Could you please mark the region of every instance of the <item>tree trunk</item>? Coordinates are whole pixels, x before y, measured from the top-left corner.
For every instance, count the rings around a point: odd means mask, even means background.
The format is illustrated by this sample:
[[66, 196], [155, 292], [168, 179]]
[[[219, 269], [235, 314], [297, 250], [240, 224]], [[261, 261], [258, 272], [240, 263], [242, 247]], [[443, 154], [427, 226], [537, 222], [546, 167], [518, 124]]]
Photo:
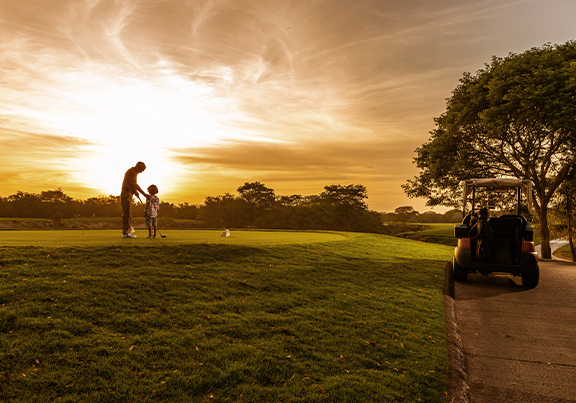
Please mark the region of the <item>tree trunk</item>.
[[544, 203], [540, 209], [539, 213], [540, 227], [541, 249], [542, 258], [551, 259], [550, 235], [548, 225], [547, 212], [548, 208]]
[[568, 204], [567, 213], [567, 235], [573, 262], [576, 262], [576, 250], [573, 239], [572, 234], [572, 208], [570, 204]]

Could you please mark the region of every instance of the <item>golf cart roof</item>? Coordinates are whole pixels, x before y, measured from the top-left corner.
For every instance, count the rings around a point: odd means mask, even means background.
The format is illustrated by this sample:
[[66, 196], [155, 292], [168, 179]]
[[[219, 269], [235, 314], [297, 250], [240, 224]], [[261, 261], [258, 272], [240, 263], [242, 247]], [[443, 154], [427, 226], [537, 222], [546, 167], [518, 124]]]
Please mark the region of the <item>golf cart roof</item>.
[[509, 188], [521, 188], [527, 197], [528, 208], [532, 209], [532, 189], [534, 185], [531, 180], [525, 180], [510, 178], [472, 178], [460, 182], [460, 186], [462, 186], [464, 190], [464, 206], [466, 203], [468, 195], [473, 188], [480, 187]]

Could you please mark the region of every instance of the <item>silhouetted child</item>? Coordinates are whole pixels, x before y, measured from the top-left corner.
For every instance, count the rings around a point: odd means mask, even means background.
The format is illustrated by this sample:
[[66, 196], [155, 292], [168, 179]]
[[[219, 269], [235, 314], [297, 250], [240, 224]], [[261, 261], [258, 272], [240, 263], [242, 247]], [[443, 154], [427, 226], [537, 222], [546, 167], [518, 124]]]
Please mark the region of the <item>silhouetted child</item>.
[[145, 208], [146, 224], [148, 226], [149, 232], [147, 238], [157, 238], [157, 218], [159, 207], [159, 199], [156, 195], [158, 192], [158, 188], [154, 185], [150, 185], [147, 189], [150, 195], [146, 197], [146, 204]]

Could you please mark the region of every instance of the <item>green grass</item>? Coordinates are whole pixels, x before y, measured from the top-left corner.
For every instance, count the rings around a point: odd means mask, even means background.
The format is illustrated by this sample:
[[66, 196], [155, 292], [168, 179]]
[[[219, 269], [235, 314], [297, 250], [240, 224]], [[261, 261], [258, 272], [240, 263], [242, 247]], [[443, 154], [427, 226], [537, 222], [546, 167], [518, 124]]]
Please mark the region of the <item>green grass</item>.
[[45, 218], [27, 218], [7, 217], [0, 217], [0, 222], [10, 222], [17, 221], [36, 222], [40, 222], [44, 223], [49, 221], [51, 221]]
[[8, 230], [0, 231], [0, 245], [11, 246], [36, 246], [53, 247], [96, 246], [157, 246], [161, 245], [170, 246], [185, 244], [207, 243], [214, 244], [239, 245], [276, 245], [298, 243], [326, 242], [347, 239], [344, 234], [333, 232], [314, 232], [241, 230], [231, 230], [231, 237], [221, 237], [222, 230], [160, 230], [167, 238], [146, 239], [148, 229], [136, 229], [137, 239], [122, 238], [121, 230], [60, 230], [56, 231], [44, 230]]
[[420, 224], [426, 229], [406, 232], [399, 234], [400, 237], [422, 241], [436, 243], [451, 246], [457, 246], [457, 240], [454, 236], [454, 223], [428, 223], [426, 224]]
[[[44, 401], [78, 402], [145, 401], [187, 402], [192, 401], [233, 402], [445, 402], [447, 367], [442, 294], [445, 263], [450, 260], [453, 248], [378, 235], [341, 233], [234, 231], [229, 239], [211, 231], [170, 231], [167, 239], [118, 239], [117, 230], [107, 245], [101, 238], [108, 232], [58, 231], [58, 247], [38, 246], [35, 231], [24, 231], [33, 238], [28, 245], [0, 247], [0, 400], [15, 402]], [[88, 247], [83, 237], [99, 239]], [[1, 235], [14, 235], [15, 231], [4, 231]]]
[[571, 247], [567, 244], [559, 248], [554, 252], [554, 255], [563, 259], [572, 260], [572, 256], [570, 248]]

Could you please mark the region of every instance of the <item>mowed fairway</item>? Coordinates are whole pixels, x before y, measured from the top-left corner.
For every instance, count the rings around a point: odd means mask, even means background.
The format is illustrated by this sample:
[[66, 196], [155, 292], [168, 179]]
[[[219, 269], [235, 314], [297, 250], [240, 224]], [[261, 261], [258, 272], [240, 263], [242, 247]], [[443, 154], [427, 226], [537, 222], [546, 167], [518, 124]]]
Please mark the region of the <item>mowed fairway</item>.
[[154, 246], [199, 243], [250, 245], [254, 246], [265, 245], [322, 242], [346, 239], [342, 234], [331, 232], [264, 231], [232, 230], [230, 237], [221, 237], [222, 230], [172, 230], [160, 231], [166, 238], [161, 238], [158, 233], [156, 240], [147, 238], [148, 231], [143, 229], [137, 229], [135, 234], [138, 238], [132, 239], [122, 238], [121, 230], [12, 230], [0, 231], [0, 246], [31, 246], [54, 247], [103, 246]]
[[121, 239], [118, 231], [0, 231], [0, 245], [15, 244], [0, 247], [0, 400], [19, 402], [38, 401], [94, 402], [164, 401], [169, 402], [209, 401], [214, 402], [446, 402], [447, 361], [445, 344], [442, 290], [446, 263], [451, 260], [452, 248], [377, 235], [333, 232], [233, 231], [230, 238], [220, 237], [221, 231], [166, 231], [167, 239], [145, 239], [141, 230], [137, 239]]

